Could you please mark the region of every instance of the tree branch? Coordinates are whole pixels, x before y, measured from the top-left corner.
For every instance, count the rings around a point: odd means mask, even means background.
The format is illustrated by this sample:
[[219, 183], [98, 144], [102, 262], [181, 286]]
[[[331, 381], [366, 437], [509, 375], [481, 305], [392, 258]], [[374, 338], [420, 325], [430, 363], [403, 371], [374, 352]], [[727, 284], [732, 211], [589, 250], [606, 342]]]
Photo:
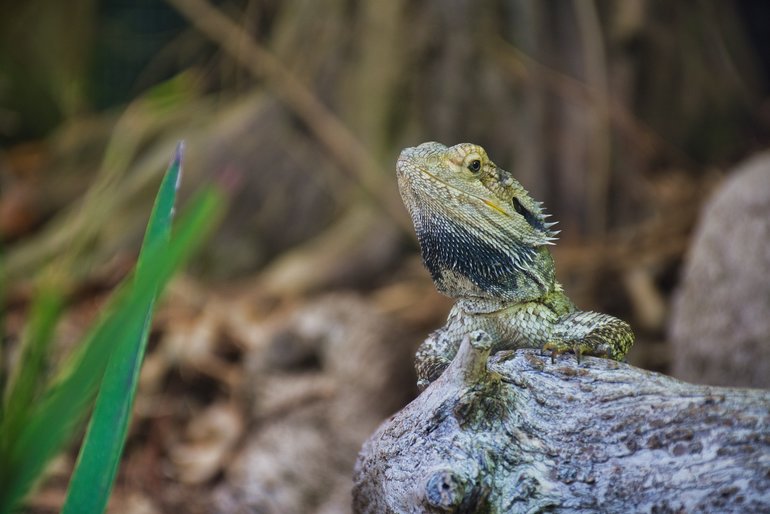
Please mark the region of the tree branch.
[[610, 360], [587, 358], [578, 366], [573, 356], [562, 356], [554, 363], [534, 350], [497, 353], [484, 366], [477, 366], [479, 359], [486, 359], [489, 347], [467, 338], [448, 370], [413, 402], [382, 425], [363, 447], [355, 471], [354, 506], [355, 512], [536, 512], [556, 510], [560, 512], [765, 512], [770, 510], [770, 391], [697, 386]]

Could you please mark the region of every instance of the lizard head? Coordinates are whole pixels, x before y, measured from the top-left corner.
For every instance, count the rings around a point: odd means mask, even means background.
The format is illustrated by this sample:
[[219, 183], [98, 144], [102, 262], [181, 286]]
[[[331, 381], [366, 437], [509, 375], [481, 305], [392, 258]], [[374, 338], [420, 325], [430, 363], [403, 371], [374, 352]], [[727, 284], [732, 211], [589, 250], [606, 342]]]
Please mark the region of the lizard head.
[[423, 258], [440, 291], [455, 297], [480, 296], [520, 300], [527, 288], [542, 289], [549, 287], [553, 280], [552, 261], [544, 245], [553, 244], [557, 232], [550, 229], [555, 223], [548, 223], [541, 204], [533, 200], [520, 183], [489, 159], [484, 149], [476, 144], [464, 143], [449, 147], [433, 141], [402, 151], [397, 163], [398, 181], [403, 200], [412, 217], [421, 247]]

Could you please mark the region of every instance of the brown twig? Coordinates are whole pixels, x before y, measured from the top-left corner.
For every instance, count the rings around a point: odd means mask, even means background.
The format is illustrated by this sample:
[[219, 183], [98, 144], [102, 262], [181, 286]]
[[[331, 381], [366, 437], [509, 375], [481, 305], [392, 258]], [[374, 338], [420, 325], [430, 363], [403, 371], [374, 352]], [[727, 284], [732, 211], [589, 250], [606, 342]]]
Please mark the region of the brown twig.
[[596, 114], [593, 126], [593, 135], [589, 150], [590, 179], [592, 186], [589, 190], [590, 200], [588, 205], [589, 211], [589, 228], [594, 235], [605, 232], [611, 169], [611, 138], [609, 122], [609, 81], [607, 73], [606, 53], [595, 1], [573, 0], [573, 5], [581, 38], [587, 83], [594, 89]]
[[[552, 68], [540, 62], [507, 41], [498, 38], [491, 44], [491, 51], [502, 65], [518, 80], [532, 80], [532, 76], [538, 77], [544, 86], [569, 99], [596, 104], [600, 101], [595, 90], [580, 80]], [[651, 128], [639, 120], [623, 105], [610, 95], [605, 99], [610, 121], [635, 142], [635, 146], [644, 156], [649, 157], [658, 152], [668, 155], [685, 165], [694, 166], [692, 159], [680, 149], [664, 139]]]
[[306, 125], [326, 148], [341, 167], [346, 170], [389, 216], [408, 232], [412, 232], [411, 224], [407, 218], [396, 192], [394, 180], [388, 181], [380, 166], [365, 147], [344, 123], [307, 88], [275, 55], [258, 43], [236, 23], [203, 0], [168, 0], [195, 28], [218, 45], [255, 76], [266, 80], [276, 94]]

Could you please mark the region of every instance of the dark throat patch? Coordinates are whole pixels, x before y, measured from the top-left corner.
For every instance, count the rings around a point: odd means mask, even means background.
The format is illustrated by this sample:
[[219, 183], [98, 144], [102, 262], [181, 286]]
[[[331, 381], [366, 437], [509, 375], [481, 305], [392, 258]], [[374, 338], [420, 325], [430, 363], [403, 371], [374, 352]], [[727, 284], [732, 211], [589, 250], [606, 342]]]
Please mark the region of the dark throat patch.
[[[505, 239], [475, 227], [473, 232], [454, 221], [439, 214], [421, 211], [414, 221], [423, 260], [440, 292], [453, 297], [473, 296], [518, 301], [539, 298], [546, 294], [553, 285], [553, 267], [548, 252], [516, 242], [513, 238]], [[539, 268], [533, 263], [544, 255], [549, 261]], [[463, 277], [468, 280], [458, 280], [458, 275]]]

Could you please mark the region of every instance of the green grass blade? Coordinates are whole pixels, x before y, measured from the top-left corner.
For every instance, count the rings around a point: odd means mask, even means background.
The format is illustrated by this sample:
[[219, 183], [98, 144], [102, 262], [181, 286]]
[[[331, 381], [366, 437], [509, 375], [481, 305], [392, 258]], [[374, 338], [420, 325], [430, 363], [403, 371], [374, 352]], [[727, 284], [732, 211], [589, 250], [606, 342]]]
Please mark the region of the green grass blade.
[[30, 308], [30, 312], [21, 344], [20, 354], [6, 387], [4, 400], [0, 414], [0, 454], [8, 449], [23, 428], [23, 423], [30, 406], [39, 395], [42, 382], [40, 378], [44, 373], [48, 351], [55, 327], [60, 314], [63, 302], [61, 294], [48, 284], [36, 296]]
[[129, 278], [115, 294], [108, 310], [85, 339], [82, 349], [63, 370], [49, 388], [44, 397], [31, 411], [25, 422], [24, 429], [8, 453], [0, 456], [0, 513], [10, 512], [30, 489], [48, 462], [73, 435], [84, 419], [113, 350], [124, 345], [126, 340], [137, 336], [125, 327], [143, 323], [146, 318], [148, 300], [157, 294], [176, 270], [200, 243], [205, 235], [219, 217], [224, 202], [220, 191], [214, 189], [205, 191], [193, 202], [190, 210], [179, 223], [169, 244], [150, 243], [147, 247], [142, 273]]
[[[5, 329], [5, 315], [4, 310], [6, 299], [6, 276], [4, 263], [5, 261], [2, 245], [0, 243], [0, 339], [0, 366], [0, 392], [5, 391], [7, 385], [8, 377], [5, 371], [7, 368], [3, 358], [5, 353], [2, 347], [2, 340], [7, 332]], [[3, 408], [2, 400], [0, 397], [0, 424], [3, 414], [2, 415]]]
[[[82, 513], [100, 513], [104, 511], [112, 489], [125, 442], [141, 366], [144, 356], [156, 298], [155, 294], [147, 297], [143, 316], [132, 319], [130, 324], [126, 326], [126, 335], [121, 344], [116, 347], [105, 372], [86, 435], [70, 484], [63, 510], [63, 514]], [[170, 236], [177, 191], [181, 176], [182, 143], [179, 144], [175, 156], [162, 181], [148, 225], [137, 265], [137, 274], [141, 275], [148, 268], [146, 247], [166, 244]]]
[[179, 142], [176, 148], [175, 154], [165, 174], [155, 201], [148, 223], [138, 261], [138, 266], [141, 270], [146, 252], [145, 248], [149, 245], [161, 241], [167, 241], [170, 237], [172, 224], [174, 216], [177, 193], [182, 178], [182, 160], [184, 148], [184, 142]]

